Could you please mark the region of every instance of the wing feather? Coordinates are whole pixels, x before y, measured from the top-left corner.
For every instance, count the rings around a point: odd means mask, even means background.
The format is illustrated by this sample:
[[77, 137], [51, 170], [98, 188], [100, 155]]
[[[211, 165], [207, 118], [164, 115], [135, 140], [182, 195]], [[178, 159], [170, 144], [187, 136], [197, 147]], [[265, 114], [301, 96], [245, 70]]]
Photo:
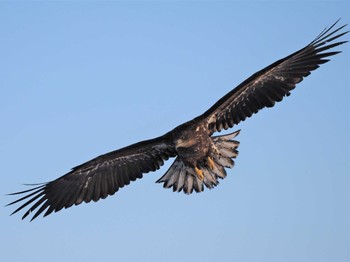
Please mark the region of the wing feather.
[[349, 32], [338, 32], [347, 25], [334, 29], [339, 20], [330, 27], [323, 30], [310, 44], [296, 52], [284, 58], [279, 60], [267, 67], [254, 74], [222, 98], [203, 114], [197, 118], [207, 122], [211, 133], [227, 129], [251, 116], [266, 107], [273, 107], [276, 102], [282, 101], [285, 96], [289, 96], [292, 89], [314, 70], [318, 68], [320, 65], [329, 61], [327, 58], [340, 53], [339, 51], [333, 51], [323, 52], [347, 42], [348, 41], [342, 41], [330, 43]]
[[176, 151], [169, 132], [165, 135], [151, 140], [143, 141], [121, 149], [97, 157], [85, 163], [75, 167], [67, 174], [57, 179], [47, 183], [41, 184], [31, 189], [11, 194], [12, 195], [25, 195], [9, 204], [10, 205], [25, 201], [20, 207], [15, 210], [12, 214], [16, 213], [28, 207], [30, 208], [24, 213], [22, 220], [37, 209], [32, 219], [34, 219], [46, 210], [44, 217], [50, 214], [54, 211], [56, 212], [64, 208], [68, 208], [74, 205], [78, 205], [83, 202], [97, 201], [115, 193], [121, 188], [138, 178], [142, 178], [143, 174], [159, 169], [166, 159], [176, 156]]

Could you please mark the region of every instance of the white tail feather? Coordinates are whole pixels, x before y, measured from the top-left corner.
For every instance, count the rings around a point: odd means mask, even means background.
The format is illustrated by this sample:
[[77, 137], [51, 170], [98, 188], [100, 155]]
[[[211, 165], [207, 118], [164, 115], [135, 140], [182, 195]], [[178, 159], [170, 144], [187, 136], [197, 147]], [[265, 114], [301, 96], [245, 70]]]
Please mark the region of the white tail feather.
[[183, 167], [179, 173], [179, 177], [177, 181], [174, 185], [173, 190], [174, 188], [174, 191], [180, 192], [182, 189], [184, 185], [186, 176], [186, 169], [184, 168]]

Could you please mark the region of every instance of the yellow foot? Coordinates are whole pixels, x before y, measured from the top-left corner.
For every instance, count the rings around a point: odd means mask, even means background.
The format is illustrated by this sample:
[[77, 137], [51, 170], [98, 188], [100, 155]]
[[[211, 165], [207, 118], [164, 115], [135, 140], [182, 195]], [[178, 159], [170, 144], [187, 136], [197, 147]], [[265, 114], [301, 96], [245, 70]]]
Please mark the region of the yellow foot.
[[211, 157], [208, 156], [207, 158], [208, 160], [208, 164], [209, 168], [213, 170], [215, 166], [214, 162]]
[[200, 169], [196, 167], [195, 166], [195, 171], [197, 175], [198, 178], [203, 181], [204, 179], [203, 171]]

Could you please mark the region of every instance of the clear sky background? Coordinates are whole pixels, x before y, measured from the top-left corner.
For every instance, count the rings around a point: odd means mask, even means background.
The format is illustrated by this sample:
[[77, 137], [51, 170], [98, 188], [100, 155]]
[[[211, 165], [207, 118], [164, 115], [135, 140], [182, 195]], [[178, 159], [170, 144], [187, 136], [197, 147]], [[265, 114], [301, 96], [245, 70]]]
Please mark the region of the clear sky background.
[[[308, 44], [325, 27], [342, 17], [340, 24], [350, 23], [349, 1], [195, 1], [83, 2], [0, 1], [0, 107], [1, 207], [16, 199], [4, 194], [26, 189], [22, 184], [50, 181], [66, 173], [72, 167], [99, 155], [141, 140], [155, 137], [200, 114], [239, 83], [258, 70]], [[304, 80], [288, 98], [271, 109], [265, 109], [233, 129], [243, 129], [238, 139], [241, 143], [236, 165], [215, 189], [188, 196], [165, 189], [154, 183], [169, 167], [171, 160], [158, 172], [149, 174], [103, 201], [77, 206], [31, 222], [21, 220], [19, 215], [9, 216], [15, 207], [1, 208], [0, 261], [151, 261], [199, 261], [342, 262], [349, 261], [350, 228], [349, 129], [349, 67], [350, 48], [348, 44], [336, 49], [344, 51]]]

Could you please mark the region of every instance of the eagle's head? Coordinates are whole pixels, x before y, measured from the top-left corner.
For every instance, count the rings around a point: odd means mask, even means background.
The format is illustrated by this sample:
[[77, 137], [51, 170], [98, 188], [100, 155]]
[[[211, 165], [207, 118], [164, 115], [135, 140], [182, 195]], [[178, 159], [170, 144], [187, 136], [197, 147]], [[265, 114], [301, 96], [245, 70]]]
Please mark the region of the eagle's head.
[[174, 142], [176, 149], [179, 148], [188, 148], [196, 144], [196, 136], [194, 132], [191, 131], [193, 130], [182, 130], [176, 134], [174, 138]]

